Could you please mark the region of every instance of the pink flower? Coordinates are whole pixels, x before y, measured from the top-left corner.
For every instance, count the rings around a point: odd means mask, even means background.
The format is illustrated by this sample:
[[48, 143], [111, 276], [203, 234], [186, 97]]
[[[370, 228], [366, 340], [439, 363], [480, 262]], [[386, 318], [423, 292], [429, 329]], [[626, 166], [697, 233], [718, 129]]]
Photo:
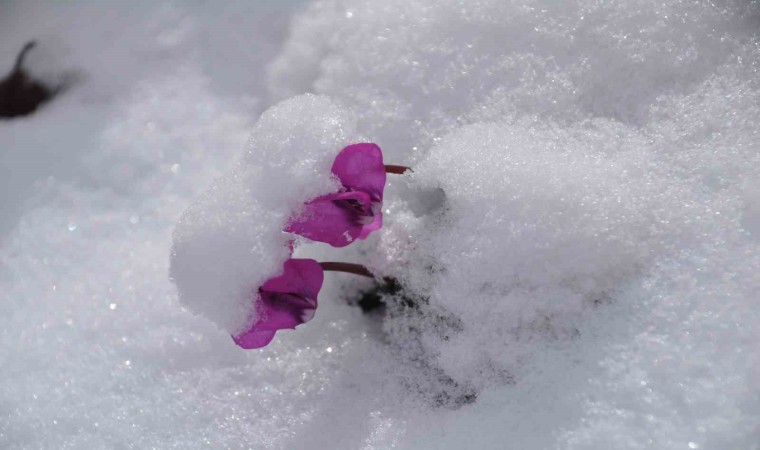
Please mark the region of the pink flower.
[[382, 204], [386, 175], [381, 148], [372, 143], [361, 143], [348, 146], [337, 155], [332, 167], [332, 172], [340, 180], [342, 187], [338, 192], [321, 196], [307, 202], [298, 215], [287, 224], [285, 231], [301, 235], [311, 240], [324, 242], [336, 247], [345, 247], [357, 239], [364, 239], [373, 231], [382, 227]]
[[264, 347], [270, 343], [279, 329], [293, 329], [298, 325], [309, 321], [314, 317], [317, 306], [317, 297], [323, 282], [323, 269], [317, 261], [310, 259], [288, 259], [284, 264], [283, 273], [266, 281], [258, 290], [258, 300], [256, 304], [257, 317], [247, 330], [233, 338], [236, 344], [245, 349], [251, 349]]

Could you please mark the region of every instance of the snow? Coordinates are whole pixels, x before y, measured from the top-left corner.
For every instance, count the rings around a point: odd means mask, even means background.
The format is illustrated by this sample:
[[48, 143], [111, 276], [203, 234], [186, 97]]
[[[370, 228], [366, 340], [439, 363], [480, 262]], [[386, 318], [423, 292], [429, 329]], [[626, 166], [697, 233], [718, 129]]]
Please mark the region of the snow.
[[[69, 89], [32, 116], [0, 122], [0, 448], [363, 448], [760, 449], [760, 73], [760, 4], [741, 0], [707, 2], [469, 1], [316, 1], [306, 3], [267, 1], [217, 4], [201, 2], [5, 2], [0, 8], [0, 63], [9, 66], [24, 42], [35, 37], [40, 44], [29, 56], [29, 71], [46, 80], [72, 80]], [[295, 257], [356, 262], [400, 281], [401, 292], [386, 295], [386, 313], [365, 314], [353, 304], [372, 281], [328, 272], [315, 318], [295, 331], [281, 332], [265, 350], [243, 351], [228, 336], [253, 314], [241, 293], [278, 270], [287, 236], [278, 232], [288, 213], [308, 198], [335, 188], [326, 174], [337, 150], [356, 141], [378, 142], [388, 163], [414, 166], [413, 174], [388, 176], [383, 229], [345, 249], [300, 244]]]
[[177, 286], [182, 304], [217, 323], [232, 335], [238, 335], [249, 327], [256, 313], [251, 298], [252, 293], [268, 279], [281, 273], [283, 263], [289, 256], [289, 241], [294, 238], [282, 231], [291, 215], [307, 200], [338, 190], [338, 185], [331, 175], [330, 167], [339, 150], [358, 139], [355, 133], [355, 122], [349, 112], [324, 97], [305, 95], [282, 102], [266, 111], [253, 129], [246, 155], [229, 173], [222, 176], [187, 209], [175, 228], [172, 251], [171, 278]]

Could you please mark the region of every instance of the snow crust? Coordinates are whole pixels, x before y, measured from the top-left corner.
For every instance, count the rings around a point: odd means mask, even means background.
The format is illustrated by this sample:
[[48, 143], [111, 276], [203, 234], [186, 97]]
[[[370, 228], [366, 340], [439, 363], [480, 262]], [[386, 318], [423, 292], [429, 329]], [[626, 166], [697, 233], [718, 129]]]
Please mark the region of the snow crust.
[[[40, 39], [29, 67], [42, 78], [77, 74], [72, 88], [32, 117], [0, 123], [0, 448], [58, 448], [505, 449], [760, 449], [760, 242], [760, 4], [750, 1], [411, 1], [326, 0], [310, 2], [155, 3], [7, 2], [0, 6], [0, 63], [9, 64], [26, 39]], [[364, 314], [351, 305], [373, 282], [327, 273], [316, 318], [296, 331], [280, 333], [270, 347], [250, 353], [235, 347], [228, 335], [251, 315], [244, 293], [276, 270], [285, 256], [280, 224], [306, 198], [335, 188], [323, 175], [342, 145], [355, 140], [378, 142], [388, 163], [414, 166], [414, 174], [390, 177], [385, 194], [384, 227], [367, 240], [338, 251], [320, 244], [299, 246], [295, 256], [364, 263], [381, 276], [397, 277], [402, 290], [387, 297], [385, 314]]]

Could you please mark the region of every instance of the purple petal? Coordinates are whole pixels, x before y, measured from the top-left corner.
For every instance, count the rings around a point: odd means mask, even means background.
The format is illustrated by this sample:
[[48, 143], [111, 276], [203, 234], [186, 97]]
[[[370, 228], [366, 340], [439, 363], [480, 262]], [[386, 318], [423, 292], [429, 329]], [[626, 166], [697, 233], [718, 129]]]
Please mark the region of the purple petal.
[[251, 325], [249, 329], [237, 336], [233, 336], [233, 340], [244, 349], [260, 348], [269, 344], [274, 337], [276, 330], [283, 329], [293, 329], [298, 325], [313, 319], [318, 304], [317, 296], [323, 282], [323, 271], [318, 262], [310, 259], [290, 259], [285, 262], [283, 273], [266, 281], [259, 290], [256, 321]]
[[255, 326], [257, 331], [287, 329], [293, 329], [298, 325], [311, 319], [316, 308], [316, 299], [311, 300], [301, 297], [288, 294], [270, 293], [262, 292], [260, 301], [259, 318]]
[[243, 349], [256, 349], [264, 347], [272, 341], [275, 335], [275, 331], [256, 331], [250, 330], [238, 336], [233, 336], [234, 342]]
[[345, 247], [357, 239], [364, 239], [376, 227], [364, 233], [364, 229], [368, 224], [374, 226], [376, 219], [372, 217], [373, 209], [373, 204], [368, 193], [357, 191], [352, 191], [324, 195], [306, 203], [297, 217], [291, 220], [284, 230], [290, 232], [298, 234], [312, 240], [327, 243], [335, 247]]
[[360, 143], [347, 146], [335, 158], [331, 171], [339, 178], [341, 182], [348, 190], [368, 192], [374, 201], [382, 201], [386, 179], [386, 175], [381, 148], [373, 143]]
[[319, 263], [312, 259], [288, 259], [283, 266], [283, 273], [266, 281], [261, 287], [261, 291], [268, 292], [279, 293], [296, 295], [305, 298], [314, 299], [314, 307], [316, 307], [316, 301], [318, 293], [322, 285], [324, 277], [324, 273]]
[[382, 203], [378, 202], [372, 202], [371, 207], [373, 211], [373, 215], [371, 217], [371, 221], [363, 225], [357, 239], [364, 239], [372, 232], [381, 228], [382, 226]]

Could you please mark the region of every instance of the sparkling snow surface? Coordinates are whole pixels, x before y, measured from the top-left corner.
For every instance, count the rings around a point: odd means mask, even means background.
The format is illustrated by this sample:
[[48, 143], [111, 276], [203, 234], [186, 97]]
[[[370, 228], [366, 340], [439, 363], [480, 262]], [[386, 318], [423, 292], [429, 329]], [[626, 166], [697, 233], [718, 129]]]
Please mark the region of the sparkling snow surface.
[[[29, 71], [44, 80], [73, 79], [70, 88], [32, 116], [0, 122], [0, 448], [547, 449], [760, 449], [760, 2], [749, 0], [679, 1], [558, 1], [452, 0], [192, 2], [45, 2], [13, 0], [0, 3], [0, 77], [28, 39], [39, 40], [28, 61]], [[285, 238], [276, 228], [302, 200], [331, 190], [330, 180], [319, 177], [341, 145], [354, 140], [376, 141], [384, 150], [387, 163], [414, 166], [412, 175], [389, 176], [382, 231], [341, 251], [320, 244], [299, 246], [295, 256], [360, 262], [401, 282], [402, 293], [388, 297], [386, 314], [365, 314], [352, 305], [370, 281], [328, 272], [315, 319], [293, 331], [282, 331], [266, 349], [246, 352], [234, 345], [228, 334], [251, 314], [239, 293], [277, 271]], [[173, 235], [182, 267], [172, 273], [198, 287], [181, 293], [169, 277]]]

